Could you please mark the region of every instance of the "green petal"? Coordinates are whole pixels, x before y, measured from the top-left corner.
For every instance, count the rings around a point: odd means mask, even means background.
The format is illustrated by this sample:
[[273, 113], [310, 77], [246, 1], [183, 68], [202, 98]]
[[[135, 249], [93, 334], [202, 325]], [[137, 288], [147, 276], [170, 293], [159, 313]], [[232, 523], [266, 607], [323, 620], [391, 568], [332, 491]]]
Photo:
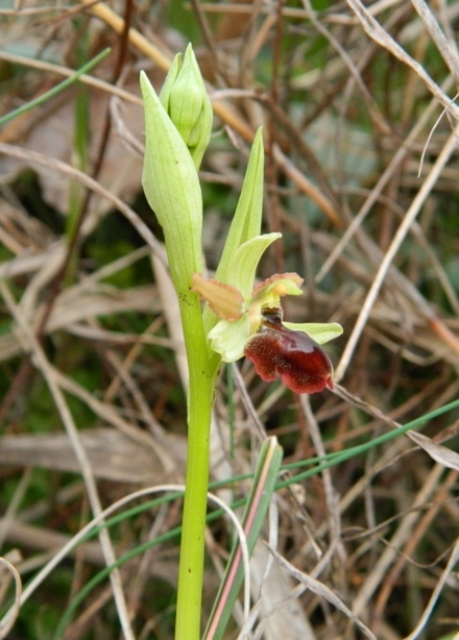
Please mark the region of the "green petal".
[[303, 332], [308, 335], [320, 345], [324, 344], [329, 341], [340, 336], [343, 332], [343, 329], [341, 325], [337, 323], [297, 323], [283, 322], [282, 324], [289, 329]]
[[223, 320], [218, 322], [208, 335], [211, 342], [212, 349], [221, 355], [223, 362], [234, 362], [240, 359], [244, 354], [244, 350], [245, 344], [249, 336], [249, 322], [247, 316], [245, 315], [235, 322], [230, 322]]

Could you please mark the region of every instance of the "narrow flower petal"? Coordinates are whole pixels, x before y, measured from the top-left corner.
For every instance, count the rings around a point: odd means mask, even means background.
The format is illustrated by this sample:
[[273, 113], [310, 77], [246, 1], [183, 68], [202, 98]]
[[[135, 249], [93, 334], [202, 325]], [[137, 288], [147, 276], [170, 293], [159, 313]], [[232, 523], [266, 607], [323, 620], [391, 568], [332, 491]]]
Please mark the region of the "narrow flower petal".
[[197, 292], [202, 298], [208, 302], [211, 309], [219, 318], [232, 321], [236, 321], [241, 317], [243, 308], [244, 301], [240, 292], [234, 287], [228, 284], [222, 283], [214, 279], [207, 279], [199, 274], [194, 274], [192, 291]]
[[256, 297], [261, 294], [270, 293], [274, 293], [280, 297], [287, 295], [301, 295], [302, 293], [300, 288], [305, 280], [295, 272], [287, 272], [289, 273], [275, 274], [256, 285], [253, 291], [253, 297]]
[[278, 375], [286, 386], [296, 393], [306, 393], [310, 394], [319, 392], [326, 388], [333, 389], [332, 372], [332, 365], [328, 356], [318, 344], [305, 333], [290, 330], [282, 325], [280, 309], [278, 314], [267, 314], [263, 322], [261, 331], [250, 339], [245, 347], [244, 353], [253, 363], [258, 374], [264, 381], [273, 381]]

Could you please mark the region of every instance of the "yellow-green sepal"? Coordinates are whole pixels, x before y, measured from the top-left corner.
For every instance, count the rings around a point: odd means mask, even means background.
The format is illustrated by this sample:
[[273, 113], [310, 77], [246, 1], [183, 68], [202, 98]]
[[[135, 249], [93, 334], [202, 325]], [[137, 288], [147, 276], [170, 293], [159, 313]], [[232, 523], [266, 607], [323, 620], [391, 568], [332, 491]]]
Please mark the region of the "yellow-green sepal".
[[284, 326], [289, 329], [304, 332], [320, 345], [324, 344], [340, 336], [343, 332], [342, 326], [338, 323], [299, 323], [283, 322]]
[[243, 315], [240, 319], [233, 322], [225, 320], [220, 320], [209, 333], [208, 336], [212, 350], [220, 354], [222, 361], [229, 363], [235, 362], [244, 356], [244, 348], [250, 334], [250, 324], [247, 316]]

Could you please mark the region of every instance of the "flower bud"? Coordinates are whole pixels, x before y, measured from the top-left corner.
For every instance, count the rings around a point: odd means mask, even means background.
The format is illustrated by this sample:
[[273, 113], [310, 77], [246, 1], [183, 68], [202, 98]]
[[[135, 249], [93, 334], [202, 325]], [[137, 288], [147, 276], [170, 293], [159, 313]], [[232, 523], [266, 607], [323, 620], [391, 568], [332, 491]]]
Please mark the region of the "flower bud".
[[170, 118], [176, 127], [190, 152], [196, 169], [198, 169], [210, 139], [213, 115], [212, 108], [192, 47], [188, 45], [184, 57], [180, 54], [176, 55], [160, 95], [160, 99]]

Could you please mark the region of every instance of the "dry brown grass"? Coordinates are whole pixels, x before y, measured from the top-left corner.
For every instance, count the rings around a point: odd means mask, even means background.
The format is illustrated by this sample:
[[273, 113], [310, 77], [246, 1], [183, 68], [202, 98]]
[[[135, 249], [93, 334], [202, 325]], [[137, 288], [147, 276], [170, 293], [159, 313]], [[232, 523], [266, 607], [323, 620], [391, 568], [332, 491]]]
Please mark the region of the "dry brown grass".
[[[144, 131], [137, 72], [144, 68], [159, 86], [172, 56], [192, 40], [212, 98], [216, 116], [215, 133], [201, 172], [206, 211], [205, 242], [209, 267], [214, 268], [240, 187], [252, 134], [263, 123], [266, 143], [265, 229], [282, 232], [259, 276], [295, 270], [306, 278], [304, 296], [286, 304], [286, 318], [299, 321], [339, 321], [346, 332], [330, 349], [336, 371], [337, 391], [306, 399], [256, 379], [247, 362], [234, 372], [235, 388], [224, 374], [216, 401], [212, 448], [213, 480], [252, 471], [261, 427], [279, 438], [289, 464], [363, 443], [457, 399], [459, 387], [459, 214], [457, 154], [458, 109], [451, 99], [459, 83], [459, 59], [454, 37], [459, 17], [459, 2], [437, 2], [434, 15], [423, 1], [381, 0], [366, 7], [356, 0], [313, 7], [304, 3], [119, 3], [36, 3], [25, 1], [1, 8], [0, 109], [4, 114], [37, 97], [108, 45], [113, 53], [83, 83], [86, 93], [75, 87], [10, 122], [0, 130], [0, 255], [1, 335], [0, 543], [25, 584], [93, 516], [138, 486], [181, 482], [185, 455], [185, 370], [178, 313], [164, 264], [160, 228], [139, 194]], [[399, 437], [277, 493], [277, 555], [268, 577], [263, 575], [268, 551], [260, 545], [253, 571], [255, 603], [258, 598], [255, 576], [264, 582], [258, 628], [245, 637], [333, 640], [371, 634], [381, 640], [459, 638], [457, 554], [459, 525], [457, 442], [458, 408], [429, 422], [422, 438]], [[120, 637], [117, 609], [127, 638], [171, 638], [177, 555], [173, 540], [130, 561], [87, 598], [64, 634], [67, 639]], [[50, 638], [61, 611], [95, 572], [121, 554], [180, 524], [180, 505], [172, 503], [133, 517], [77, 548], [63, 567], [55, 570], [22, 607], [13, 630], [0, 627], [0, 638]], [[227, 522], [209, 526], [205, 605], [208, 614], [231, 536]], [[0, 593], [6, 611], [12, 600], [12, 573], [0, 566]], [[241, 481], [235, 495], [247, 491]]]

